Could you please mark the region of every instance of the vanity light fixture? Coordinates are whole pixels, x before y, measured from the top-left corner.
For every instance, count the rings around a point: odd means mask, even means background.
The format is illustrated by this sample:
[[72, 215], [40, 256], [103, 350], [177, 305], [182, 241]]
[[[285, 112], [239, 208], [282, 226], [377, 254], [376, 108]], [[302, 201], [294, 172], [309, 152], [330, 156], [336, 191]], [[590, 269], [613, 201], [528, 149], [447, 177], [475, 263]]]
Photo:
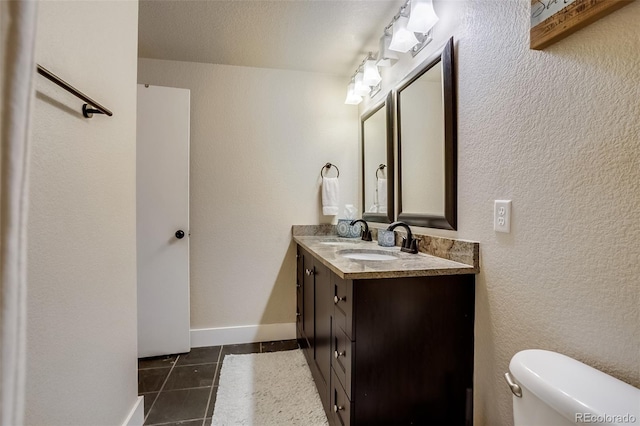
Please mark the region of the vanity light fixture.
[[403, 53], [406, 53], [419, 43], [419, 41], [416, 37], [413, 31], [407, 29], [409, 18], [405, 16], [399, 16], [392, 26], [392, 37], [389, 49]]
[[345, 104], [352, 105], [357, 105], [362, 102], [362, 97], [356, 94], [355, 91], [355, 84], [353, 80], [352, 81], [348, 86], [347, 95], [345, 102]]
[[407, 24], [407, 30], [423, 34], [429, 32], [438, 21], [439, 19], [434, 10], [432, 0], [411, 0], [411, 9], [408, 23]]
[[371, 53], [361, 62], [356, 71], [348, 88], [346, 104], [359, 104], [362, 100], [362, 96], [373, 96], [380, 91], [382, 78], [377, 67], [391, 66], [394, 60], [399, 59], [397, 52], [406, 53], [411, 51], [412, 56], [416, 56], [418, 52], [432, 40], [432, 28], [439, 20], [433, 8], [433, 0], [406, 0], [398, 12], [384, 29], [380, 42], [377, 58]]

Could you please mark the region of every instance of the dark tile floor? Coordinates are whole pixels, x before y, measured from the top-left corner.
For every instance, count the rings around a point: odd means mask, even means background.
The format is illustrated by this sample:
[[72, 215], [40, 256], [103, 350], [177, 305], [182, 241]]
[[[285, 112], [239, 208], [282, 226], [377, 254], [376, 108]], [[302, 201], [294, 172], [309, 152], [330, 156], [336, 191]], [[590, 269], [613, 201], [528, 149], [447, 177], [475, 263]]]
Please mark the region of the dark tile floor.
[[182, 426], [206, 426], [211, 424], [218, 386], [220, 369], [224, 356], [230, 354], [242, 354], [271, 352], [298, 349], [296, 340], [281, 341], [219, 346], [192, 349], [189, 353], [139, 359], [138, 366], [138, 393], [144, 396], [145, 425]]

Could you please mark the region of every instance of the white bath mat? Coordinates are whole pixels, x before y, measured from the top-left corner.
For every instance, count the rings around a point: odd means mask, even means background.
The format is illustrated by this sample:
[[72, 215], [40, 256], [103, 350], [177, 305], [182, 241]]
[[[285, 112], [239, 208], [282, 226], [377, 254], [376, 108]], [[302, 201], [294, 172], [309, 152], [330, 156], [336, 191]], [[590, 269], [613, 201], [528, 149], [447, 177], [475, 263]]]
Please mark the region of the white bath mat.
[[212, 426], [254, 425], [258, 426], [329, 425], [309, 369], [301, 349], [280, 352], [240, 355], [226, 355], [223, 361], [212, 422]]

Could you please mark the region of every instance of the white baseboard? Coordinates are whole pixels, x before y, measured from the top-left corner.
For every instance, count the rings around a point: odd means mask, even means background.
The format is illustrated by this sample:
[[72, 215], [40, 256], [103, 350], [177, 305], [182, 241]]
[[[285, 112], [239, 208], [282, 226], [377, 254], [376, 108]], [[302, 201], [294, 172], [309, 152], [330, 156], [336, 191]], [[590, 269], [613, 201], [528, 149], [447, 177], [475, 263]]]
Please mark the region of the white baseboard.
[[296, 339], [296, 323], [281, 323], [275, 324], [259, 325], [200, 329], [191, 329], [191, 348], [212, 346], [260, 342], [266, 341], [285, 340]]
[[123, 426], [143, 426], [144, 420], [144, 396], [138, 396], [137, 400], [132, 409], [126, 420], [124, 421]]

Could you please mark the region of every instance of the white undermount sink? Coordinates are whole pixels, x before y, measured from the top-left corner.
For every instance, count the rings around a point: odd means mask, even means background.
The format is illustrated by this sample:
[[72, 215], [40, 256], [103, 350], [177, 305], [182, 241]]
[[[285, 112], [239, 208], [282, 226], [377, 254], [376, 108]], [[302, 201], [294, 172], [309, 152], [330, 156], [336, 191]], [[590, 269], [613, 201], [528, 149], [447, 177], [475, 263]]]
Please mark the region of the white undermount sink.
[[356, 249], [351, 250], [342, 250], [337, 252], [337, 254], [343, 257], [350, 259], [357, 260], [378, 261], [382, 261], [397, 260], [398, 257], [388, 252], [378, 250]]
[[353, 241], [329, 241], [321, 242], [319, 243], [323, 245], [336, 246], [350, 246], [359, 242], [361, 240], [355, 240]]

